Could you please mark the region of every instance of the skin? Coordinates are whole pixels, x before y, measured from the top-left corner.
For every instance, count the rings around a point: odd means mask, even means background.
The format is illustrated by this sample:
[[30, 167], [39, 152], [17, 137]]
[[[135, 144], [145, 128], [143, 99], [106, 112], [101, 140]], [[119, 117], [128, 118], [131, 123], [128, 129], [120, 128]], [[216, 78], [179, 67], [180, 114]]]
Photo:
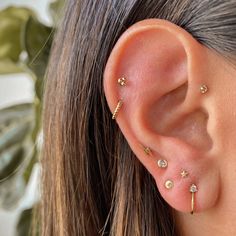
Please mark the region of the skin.
[[[104, 75], [104, 89], [108, 104], [112, 113], [115, 109], [118, 101], [122, 97], [124, 104], [117, 116], [116, 121], [134, 153], [140, 161], [152, 175], [163, 197], [174, 210], [180, 234], [184, 236], [236, 235], [236, 191], [233, 186], [236, 180], [236, 128], [236, 78], [236, 69], [222, 57], [199, 43], [185, 30], [165, 20], [152, 19], [140, 22], [134, 25], [123, 34], [114, 48], [107, 63]], [[192, 183], [197, 185], [198, 191], [195, 195], [195, 215], [190, 215], [192, 194], [188, 191]], [[168, 160], [168, 169], [159, 169], [156, 161], [160, 159]], [[166, 189], [164, 185], [167, 179], [174, 180], [174, 187], [170, 190]], [[203, 95], [199, 90], [202, 84], [206, 84], [209, 88], [209, 92]], [[127, 85], [122, 87], [116, 81], [121, 77], [126, 77]], [[143, 149], [143, 145], [151, 148], [151, 155], [146, 155]], [[189, 172], [188, 178], [182, 178], [180, 174], [183, 169]]]

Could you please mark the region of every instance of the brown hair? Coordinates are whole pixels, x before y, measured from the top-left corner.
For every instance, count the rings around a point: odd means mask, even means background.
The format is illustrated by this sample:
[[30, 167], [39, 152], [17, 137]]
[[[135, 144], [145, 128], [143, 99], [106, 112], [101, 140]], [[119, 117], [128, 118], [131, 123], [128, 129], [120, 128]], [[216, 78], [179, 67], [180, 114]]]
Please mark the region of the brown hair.
[[153, 179], [138, 161], [132, 152], [117, 126], [112, 120], [103, 92], [103, 72], [109, 55], [117, 40], [126, 29], [134, 23], [147, 18], [158, 18], [168, 20], [183, 28], [194, 36], [200, 43], [214, 50], [221, 55], [229, 59], [235, 58], [236, 52], [236, 0], [230, 0], [68, 0], [63, 20], [54, 42], [47, 80], [44, 101], [44, 122], [43, 126], [44, 136], [42, 167], [43, 178], [42, 185], [42, 236], [71, 236], [83, 235], [87, 236], [100, 235], [128, 236], [133, 235], [152, 235], [169, 236], [177, 234], [175, 225], [171, 210], [160, 195]]

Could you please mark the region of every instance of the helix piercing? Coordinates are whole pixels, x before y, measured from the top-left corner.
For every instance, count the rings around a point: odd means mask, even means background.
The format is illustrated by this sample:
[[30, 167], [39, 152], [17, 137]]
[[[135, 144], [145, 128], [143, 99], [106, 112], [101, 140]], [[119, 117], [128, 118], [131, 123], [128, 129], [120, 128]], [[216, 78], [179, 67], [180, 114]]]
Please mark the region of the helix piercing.
[[186, 178], [190, 175], [189, 174], [186, 170], [182, 170], [181, 175], [182, 178]]
[[119, 101], [113, 114], [112, 119], [115, 120], [116, 119], [119, 112], [123, 104], [123, 100], [119, 100]]
[[118, 84], [121, 86], [126, 86], [126, 78], [123, 77], [118, 79]]
[[207, 93], [209, 89], [207, 85], [203, 84], [205, 85], [201, 85], [200, 90], [201, 93], [203, 94]]
[[196, 185], [194, 184], [192, 184], [190, 188], [190, 193], [192, 194], [191, 203], [191, 214], [193, 215], [195, 208], [195, 194], [198, 190]]
[[158, 160], [158, 162], [157, 163], [159, 168], [167, 168], [168, 164], [169, 163], [165, 160]]
[[146, 155], [150, 156], [151, 154], [151, 149], [148, 147], [143, 147], [143, 149], [146, 154]]
[[165, 183], [166, 190], [167, 189], [172, 189], [174, 186], [174, 182], [171, 180], [167, 180]]

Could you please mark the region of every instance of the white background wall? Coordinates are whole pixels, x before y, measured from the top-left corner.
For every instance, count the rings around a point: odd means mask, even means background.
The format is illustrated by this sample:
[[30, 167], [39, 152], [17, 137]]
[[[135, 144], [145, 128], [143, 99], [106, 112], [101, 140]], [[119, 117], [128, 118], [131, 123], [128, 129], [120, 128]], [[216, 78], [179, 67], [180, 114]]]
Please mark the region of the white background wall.
[[[0, 76], [0, 107], [3, 107], [21, 102], [32, 101], [34, 95], [33, 90], [33, 84], [31, 79], [28, 75], [24, 74], [13, 74], [15, 75]], [[31, 206], [32, 202], [34, 202], [37, 194], [37, 176], [38, 171], [34, 171], [34, 173], [32, 177], [25, 196], [22, 201], [16, 209], [12, 211], [5, 211], [0, 209], [0, 236], [13, 236], [15, 231], [15, 226], [17, 222], [19, 213], [23, 209]], [[0, 0], [0, 9], [4, 8], [10, 5], [24, 6], [29, 7], [35, 10], [38, 14], [40, 20], [46, 24], [50, 24], [50, 19], [48, 15], [48, 8], [47, 10], [49, 0]]]

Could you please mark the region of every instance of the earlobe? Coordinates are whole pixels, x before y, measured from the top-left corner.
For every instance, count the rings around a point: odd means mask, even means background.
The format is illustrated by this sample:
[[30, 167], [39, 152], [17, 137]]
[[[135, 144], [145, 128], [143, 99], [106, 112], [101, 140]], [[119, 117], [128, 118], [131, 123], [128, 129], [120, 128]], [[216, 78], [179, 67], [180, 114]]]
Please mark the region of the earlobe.
[[201, 45], [185, 31], [179, 27], [163, 20], [146, 20], [135, 25], [126, 31], [117, 43], [109, 58], [104, 75], [104, 84], [105, 94], [112, 113], [131, 148], [139, 159], [152, 175], [156, 181], [159, 191], [167, 202], [177, 210], [185, 212], [198, 212], [209, 209], [216, 204], [219, 191], [218, 170], [210, 153], [213, 145], [213, 141], [207, 130], [209, 114], [205, 105], [209, 93], [206, 65], [199, 66], [206, 54], [206, 49]]

